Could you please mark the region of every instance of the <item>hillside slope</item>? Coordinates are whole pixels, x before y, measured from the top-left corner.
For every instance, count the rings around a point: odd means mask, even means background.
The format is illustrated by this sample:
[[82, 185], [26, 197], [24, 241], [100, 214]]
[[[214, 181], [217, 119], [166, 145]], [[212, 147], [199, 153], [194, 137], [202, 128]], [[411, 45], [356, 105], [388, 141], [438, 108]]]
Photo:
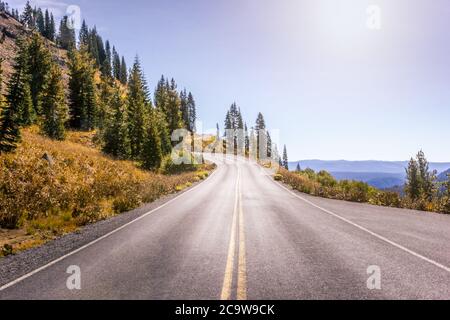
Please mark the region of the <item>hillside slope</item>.
[[0, 222], [3, 226], [18, 230], [0, 229], [0, 247], [4, 247], [3, 254], [9, 253], [4, 246], [13, 245], [13, 250], [19, 250], [74, 230], [79, 227], [138, 207], [144, 203], [151, 202], [166, 194], [177, 192], [206, 177], [211, 166], [192, 167], [191, 171], [172, 175], [164, 175], [142, 170], [136, 167], [134, 163], [129, 161], [116, 161], [104, 155], [92, 145], [93, 133], [69, 132], [67, 141], [59, 142], [48, 139], [40, 135], [37, 128], [23, 129], [23, 140], [16, 152], [0, 155]]
[[[12, 72], [14, 60], [17, 50], [16, 40], [21, 36], [29, 36], [32, 32], [26, 29], [20, 22], [5, 13], [0, 13], [0, 38], [4, 37], [3, 42], [0, 42], [0, 55], [4, 60], [2, 65], [4, 73], [3, 81], [4, 81], [3, 89], [5, 90], [7, 82]], [[52, 54], [54, 61], [56, 61], [63, 71], [63, 76], [66, 81], [68, 80], [67, 70], [67, 51], [57, 47], [55, 43], [45, 39], [45, 41]]]

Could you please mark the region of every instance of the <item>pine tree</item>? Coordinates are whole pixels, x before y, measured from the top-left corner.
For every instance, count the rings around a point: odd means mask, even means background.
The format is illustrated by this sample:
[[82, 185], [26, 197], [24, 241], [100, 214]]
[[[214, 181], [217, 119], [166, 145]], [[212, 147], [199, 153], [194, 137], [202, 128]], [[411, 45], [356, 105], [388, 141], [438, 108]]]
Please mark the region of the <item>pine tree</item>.
[[256, 122], [255, 130], [265, 130], [266, 128], [265, 120], [264, 119], [264, 115], [263, 117], [262, 113], [258, 113], [257, 119]]
[[189, 113], [188, 100], [186, 88], [180, 92], [180, 108], [182, 116], [184, 126], [188, 131], [192, 131], [190, 129], [190, 118]]
[[101, 64], [99, 51], [98, 44], [98, 35], [95, 26], [94, 29], [90, 30], [88, 34], [88, 44], [87, 49], [91, 56], [94, 60], [96, 65], [96, 67], [100, 67]]
[[33, 106], [36, 114], [40, 115], [39, 104], [39, 96], [42, 91], [44, 87], [45, 82], [51, 68], [51, 54], [41, 37], [38, 33], [34, 32], [29, 42], [28, 47], [28, 72], [30, 76], [29, 81]]
[[411, 158], [411, 159], [406, 170], [406, 181], [405, 190], [406, 194], [410, 199], [414, 201], [418, 199], [420, 197], [421, 193], [421, 188], [419, 172], [419, 166], [417, 162], [414, 158]]
[[113, 47], [112, 57], [113, 73], [113, 77], [118, 80], [120, 80], [121, 72], [121, 64], [120, 57], [116, 50], [114, 46]]
[[88, 47], [89, 43], [89, 30], [85, 20], [83, 20], [82, 25], [80, 29], [79, 36], [80, 47], [85, 46], [83, 47]]
[[267, 146], [266, 148], [267, 158], [270, 159], [272, 158], [272, 140], [269, 132], [267, 130], [266, 135]]
[[126, 85], [127, 84], [128, 76], [127, 66], [125, 60], [126, 59], [122, 56], [121, 64], [120, 65], [120, 69], [119, 80], [122, 84]]
[[196, 122], [197, 118], [196, 103], [194, 99], [193, 95], [190, 91], [188, 94], [187, 105], [188, 113], [189, 131], [194, 132], [196, 132]]
[[258, 116], [257, 116], [255, 128], [257, 139], [256, 144], [257, 142], [257, 155], [258, 159], [262, 157], [262, 158], [266, 158], [268, 150], [267, 149], [268, 143], [267, 139], [266, 126], [264, 118], [262, 114], [263, 113], [258, 113]]
[[22, 99], [19, 106], [20, 120], [20, 124], [23, 126], [28, 126], [34, 123], [34, 122], [36, 118], [36, 114], [35, 110], [33, 106], [31, 91], [30, 86], [28, 82], [26, 82], [23, 87]]
[[296, 172], [301, 172], [301, 170], [300, 163], [297, 163]]
[[112, 56], [111, 49], [109, 41], [106, 41], [105, 48], [105, 58], [102, 65], [101, 70], [104, 77], [110, 78], [112, 75], [112, 69], [111, 62]]
[[21, 21], [24, 25], [30, 29], [33, 29], [35, 26], [34, 16], [33, 13], [33, 9], [31, 6], [29, 1], [27, 1], [23, 12], [21, 17]]
[[128, 127], [131, 146], [131, 156], [134, 158], [138, 158], [141, 154], [145, 136], [145, 125], [146, 117], [148, 116], [146, 107], [148, 103], [147, 96], [148, 98], [148, 91], [145, 79], [138, 56], [136, 58], [133, 67], [131, 71], [128, 83]]
[[103, 151], [108, 154], [121, 159], [127, 159], [130, 155], [130, 142], [128, 134], [127, 111], [126, 101], [123, 97], [124, 95], [118, 86], [114, 85], [112, 89], [112, 96], [108, 99], [108, 103], [111, 109], [107, 117], [103, 135]]
[[417, 160], [419, 172], [420, 182], [421, 188], [421, 192], [427, 201], [431, 201], [435, 195], [437, 190], [436, 185], [436, 172], [430, 172], [429, 165], [427, 160], [423, 151], [421, 149], [417, 155]]
[[1, 109], [0, 120], [0, 153], [5, 152], [10, 152], [16, 149], [18, 144], [21, 140], [20, 128], [19, 123], [19, 113], [15, 106], [8, 103], [6, 106]]
[[177, 87], [174, 79], [172, 79], [170, 85], [165, 84], [168, 88], [168, 95], [167, 108], [165, 114], [168, 127], [170, 134], [176, 130], [182, 128], [181, 109], [180, 111], [181, 102], [177, 91]]
[[50, 15], [50, 20], [48, 28], [48, 37], [47, 37], [50, 41], [54, 42], [55, 40], [56, 33], [56, 29], [54, 17], [52, 13]]
[[289, 166], [287, 150], [287, 149], [285, 144], [283, 151], [283, 159], [282, 166], [287, 170], [289, 170]]
[[5, 152], [10, 152], [16, 149], [17, 145], [21, 139], [20, 129], [21, 121], [21, 108], [23, 107], [24, 95], [26, 95], [26, 86], [28, 85], [27, 70], [27, 60], [28, 60], [26, 48], [23, 40], [19, 39], [17, 43], [19, 50], [14, 63], [14, 70], [8, 84], [8, 92], [6, 98], [6, 105], [0, 106], [0, 153]]
[[41, 35], [44, 35], [45, 33], [45, 25], [44, 16], [42, 11], [40, 7], [37, 11], [36, 18], [36, 25], [37, 29]]
[[95, 63], [86, 49], [83, 47], [79, 50], [72, 50], [69, 55], [69, 69], [70, 77], [69, 84], [70, 94], [69, 98], [70, 116], [70, 126], [76, 129], [87, 130], [91, 130], [94, 128], [97, 111], [96, 90], [94, 79], [95, 71]]
[[8, 85], [7, 104], [10, 111], [10, 115], [12, 120], [16, 121], [18, 126], [23, 125], [29, 125], [34, 121], [35, 115], [30, 92], [30, 57], [27, 43], [22, 39], [17, 40], [18, 52], [15, 58], [13, 69], [14, 69]]
[[154, 94], [154, 99], [155, 107], [159, 109], [162, 113], [166, 112], [167, 107], [166, 107], [168, 99], [167, 89], [166, 85], [166, 81], [163, 75], [162, 75], [160, 80], [159, 80], [156, 88]]
[[67, 16], [64, 16], [61, 21], [58, 39], [58, 44], [62, 49], [69, 50], [75, 47], [76, 43], [76, 38], [74, 28], [70, 27], [70, 23]]
[[162, 153], [164, 157], [170, 154], [172, 150], [172, 146], [171, 137], [168, 125], [165, 116], [160, 110], [156, 109], [154, 112], [154, 116], [159, 134], [160, 136]]
[[99, 60], [99, 67], [101, 68], [106, 58], [106, 52], [104, 43], [102, 37], [96, 32], [95, 31], [96, 35], [97, 48]]
[[50, 36], [50, 15], [48, 9], [46, 9], [44, 15], [44, 24], [45, 28], [44, 31], [43, 36], [48, 39]]
[[155, 116], [156, 121], [161, 140], [162, 152], [164, 156], [170, 154], [172, 148], [171, 137], [167, 114], [168, 114], [170, 109], [169, 104], [169, 93], [170, 87], [167, 80], [162, 75], [154, 92], [154, 100], [156, 109]]
[[249, 155], [250, 153], [250, 138], [248, 130], [247, 124], [244, 125], [245, 142], [244, 146], [245, 150], [245, 155]]
[[2, 1], [0, 1], [0, 12], [4, 13], [3, 12], [9, 13], [7, 12], [9, 12], [8, 3], [6, 3]]
[[141, 156], [143, 160], [143, 167], [147, 169], [155, 169], [160, 168], [163, 156], [163, 153], [160, 134], [158, 130], [158, 120], [155, 114], [158, 111], [152, 110], [150, 114], [150, 118], [147, 124], [146, 129], [146, 133]]
[[233, 126], [231, 118], [230, 111], [227, 111], [227, 112], [224, 123], [224, 128], [225, 130], [229, 130], [233, 129]]
[[43, 118], [41, 125], [42, 132], [49, 137], [56, 140], [64, 140], [65, 136], [65, 124], [68, 119], [68, 108], [66, 104], [64, 88], [62, 80], [62, 76], [60, 68], [55, 63], [51, 68], [49, 76], [43, 90], [41, 98], [41, 107]]

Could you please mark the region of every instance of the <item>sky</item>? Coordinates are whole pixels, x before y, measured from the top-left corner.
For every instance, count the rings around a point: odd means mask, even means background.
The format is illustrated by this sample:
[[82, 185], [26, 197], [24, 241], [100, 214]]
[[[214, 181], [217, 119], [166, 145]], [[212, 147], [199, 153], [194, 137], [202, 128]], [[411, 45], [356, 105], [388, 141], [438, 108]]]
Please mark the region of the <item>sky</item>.
[[[109, 39], [126, 58], [130, 66], [136, 54], [140, 56], [151, 89], [162, 75], [175, 78], [181, 90], [184, 86], [193, 93], [196, 99], [199, 117], [205, 129], [214, 129], [217, 121], [222, 129], [226, 111], [234, 101], [240, 106], [248, 126], [253, 126], [258, 112], [262, 112], [270, 129], [279, 131], [279, 144], [287, 145], [290, 160], [311, 159], [336, 160], [407, 160], [420, 149], [424, 150], [429, 160], [439, 162], [450, 161], [450, 38], [450, 3], [446, 0], [187, 0], [73, 0], [69, 3], [53, 0], [31, 1], [43, 8], [49, 7], [60, 17], [70, 5], [78, 5], [89, 26], [95, 25], [104, 39]], [[24, 0], [9, 0], [13, 7], [23, 6]]]

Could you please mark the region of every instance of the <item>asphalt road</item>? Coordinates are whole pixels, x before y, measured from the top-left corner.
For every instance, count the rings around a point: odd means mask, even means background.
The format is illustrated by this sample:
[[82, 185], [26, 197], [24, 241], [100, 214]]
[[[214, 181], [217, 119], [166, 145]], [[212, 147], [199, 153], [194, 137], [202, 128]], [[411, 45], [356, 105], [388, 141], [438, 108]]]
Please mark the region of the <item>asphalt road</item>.
[[[255, 164], [240, 160], [226, 160], [221, 155], [216, 161], [218, 168], [212, 176], [189, 191], [119, 229], [0, 288], [0, 299], [257, 299], [450, 299], [450, 216], [387, 208], [316, 198], [294, 192], [272, 180], [262, 169]], [[78, 283], [67, 271], [72, 265], [79, 268], [81, 289], [68, 290], [67, 283]]]

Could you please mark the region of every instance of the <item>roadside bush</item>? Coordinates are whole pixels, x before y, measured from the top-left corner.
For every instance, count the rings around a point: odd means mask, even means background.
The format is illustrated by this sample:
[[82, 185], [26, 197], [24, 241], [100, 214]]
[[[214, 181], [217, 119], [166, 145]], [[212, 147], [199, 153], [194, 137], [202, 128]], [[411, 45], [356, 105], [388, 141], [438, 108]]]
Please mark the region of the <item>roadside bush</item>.
[[172, 158], [169, 154], [169, 156], [164, 157], [161, 167], [161, 172], [164, 174], [176, 174], [182, 172], [191, 171], [193, 172], [197, 170], [198, 166], [199, 165], [189, 164], [174, 164], [172, 160]]
[[374, 188], [363, 182], [346, 180], [338, 182], [330, 173], [323, 171], [316, 173], [310, 168], [300, 172], [291, 172], [284, 169], [280, 169], [279, 173], [274, 177], [291, 186], [296, 190], [309, 194], [322, 197], [327, 198], [364, 203], [366, 202], [376, 205], [399, 207], [402, 205], [400, 197], [397, 193], [391, 192], [385, 192]]
[[378, 190], [374, 188], [370, 188], [369, 191], [369, 203], [375, 205], [383, 206], [394, 207], [398, 208], [401, 207], [401, 199], [398, 193]]
[[[67, 212], [77, 225], [83, 225], [103, 219], [114, 214], [134, 209], [144, 203], [153, 201], [166, 194], [175, 192], [177, 186], [198, 181], [198, 170], [202, 176], [214, 167], [206, 165], [177, 169], [178, 174], [164, 175], [137, 169], [134, 163], [127, 161], [115, 161], [105, 156], [97, 149], [71, 142], [71, 132], [66, 142], [54, 141], [41, 136], [32, 128], [23, 130], [23, 142], [14, 153], [0, 155], [0, 228], [17, 229], [31, 220], [44, 220]], [[84, 140], [80, 132], [75, 133], [77, 140]], [[90, 138], [93, 133], [86, 133]], [[188, 172], [183, 172], [185, 168]], [[48, 161], [49, 156], [52, 160]]]

